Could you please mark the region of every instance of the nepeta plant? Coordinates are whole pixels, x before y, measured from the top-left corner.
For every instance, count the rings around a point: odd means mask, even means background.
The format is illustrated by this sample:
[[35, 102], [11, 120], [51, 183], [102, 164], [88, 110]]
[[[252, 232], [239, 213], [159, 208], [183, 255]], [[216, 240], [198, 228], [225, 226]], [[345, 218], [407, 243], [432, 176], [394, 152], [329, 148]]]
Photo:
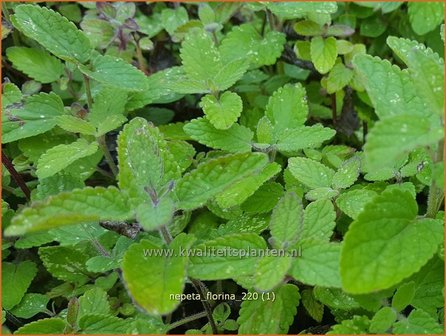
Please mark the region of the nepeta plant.
[[443, 3], [342, 3], [328, 2], [171, 4], [120, 3], [3, 4], [3, 31], [2, 156], [2, 221], [3, 225], [2, 298], [4, 330], [20, 334], [115, 334], [210, 333], [271, 334], [285, 333], [372, 334], [443, 333], [444, 236], [443, 217], [444, 78]]

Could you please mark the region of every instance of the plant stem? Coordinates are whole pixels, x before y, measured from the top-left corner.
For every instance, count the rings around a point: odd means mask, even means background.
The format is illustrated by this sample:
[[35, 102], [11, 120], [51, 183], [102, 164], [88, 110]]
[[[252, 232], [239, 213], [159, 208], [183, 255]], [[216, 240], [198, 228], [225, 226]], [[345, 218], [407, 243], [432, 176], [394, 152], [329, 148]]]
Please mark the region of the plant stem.
[[209, 303], [206, 299], [207, 295], [207, 290], [204, 284], [199, 280], [190, 278], [190, 280], [192, 283], [195, 289], [200, 295], [202, 299], [201, 301], [206, 312], [207, 318], [211, 327], [213, 335], [214, 334], [218, 334], [218, 331], [217, 326], [213, 318], [212, 311], [212, 309]]
[[266, 12], [267, 18], [270, 28], [271, 31], [274, 31], [275, 29], [274, 23], [275, 23], [274, 19], [274, 15], [272, 13], [269, 9], [266, 9]]
[[[443, 202], [444, 196], [442, 189], [438, 186], [433, 178], [432, 179], [431, 185], [429, 190], [427, 208], [426, 217], [431, 218], [435, 218]], [[434, 153], [432, 158], [433, 164], [441, 162], [443, 160], [444, 140], [441, 140], [438, 145], [437, 151]]]
[[[205, 310], [207, 318], [211, 327], [213, 334], [218, 334], [218, 330], [215, 322], [212, 315], [212, 309], [209, 303], [206, 299], [207, 295], [207, 291], [206, 287], [200, 280], [196, 279], [189, 278], [193, 285], [196, 291], [202, 299], [201, 301]], [[162, 225], [159, 230], [161, 235], [166, 243], [166, 244], [170, 244], [173, 240], [171, 235], [166, 225]]]
[[331, 100], [332, 116], [332, 120], [333, 126], [336, 126], [337, 114], [337, 107], [336, 98], [336, 94], [332, 94], [331, 96]]
[[93, 105], [93, 101], [91, 92], [90, 79], [87, 75], [83, 74], [83, 77], [85, 88], [87, 99], [88, 108], [91, 109], [92, 105]]
[[118, 172], [118, 169], [110, 152], [107, 147], [105, 139], [105, 135], [103, 135], [97, 139], [98, 143], [102, 150], [103, 150], [105, 159], [111, 170], [114, 176], [117, 176]]
[[26, 184], [22, 177], [17, 171], [14, 166], [12, 162], [6, 155], [2, 149], [2, 163], [4, 164], [11, 176], [22, 191], [29, 202], [30, 198], [30, 194], [31, 194], [30, 190]]
[[201, 313], [197, 313], [184, 318], [169, 325], [169, 331], [174, 329], [182, 325], [186, 324], [195, 320], [200, 319], [207, 316], [207, 313], [205, 312], [199, 312]]

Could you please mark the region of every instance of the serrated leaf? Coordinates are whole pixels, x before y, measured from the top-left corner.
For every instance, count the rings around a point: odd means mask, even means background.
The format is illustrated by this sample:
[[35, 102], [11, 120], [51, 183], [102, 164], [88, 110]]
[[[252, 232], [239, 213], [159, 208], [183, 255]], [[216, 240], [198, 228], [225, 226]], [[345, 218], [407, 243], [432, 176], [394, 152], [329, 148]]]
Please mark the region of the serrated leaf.
[[388, 117], [377, 122], [369, 133], [364, 147], [365, 161], [368, 169], [371, 170], [387, 167], [391, 169], [395, 162], [403, 159], [411, 151], [421, 146], [425, 146], [435, 144], [444, 137], [444, 131], [442, 126], [435, 117], [429, 118], [418, 116], [412, 116], [403, 115]]
[[397, 311], [401, 311], [409, 305], [414, 297], [416, 287], [415, 282], [411, 281], [403, 284], [398, 288], [394, 295], [392, 299], [392, 308], [393, 308]]
[[90, 257], [83, 248], [68, 246], [50, 246], [48, 247], [39, 247], [39, 256], [48, 272], [56, 278], [63, 281], [74, 282], [82, 284], [86, 282], [91, 275], [87, 272], [85, 263]]
[[412, 310], [407, 319], [397, 322], [393, 326], [393, 333], [398, 334], [444, 334], [444, 328], [431, 316], [427, 313], [420, 309], [415, 309], [417, 310]]
[[248, 23], [237, 26], [234, 26], [222, 41], [219, 49], [225, 63], [231, 62], [235, 60], [248, 59], [250, 64], [254, 67], [259, 67], [263, 65], [270, 65], [275, 63], [277, 58], [281, 55], [285, 42], [285, 36], [282, 32], [272, 31], [266, 32], [264, 36], [260, 35], [252, 24]]
[[79, 327], [83, 333], [88, 334], [116, 334], [114, 333], [122, 334], [126, 333], [128, 326], [128, 321], [114, 316], [94, 313], [95, 314], [84, 315], [79, 321]]
[[59, 145], [51, 148], [44, 153], [38, 160], [36, 173], [39, 178], [42, 179], [49, 177], [59, 172], [74, 162], [80, 159], [94, 154], [98, 150], [98, 146], [97, 142], [90, 143], [84, 139], [80, 138], [76, 141], [67, 145]]
[[281, 284], [292, 264], [293, 259], [289, 256], [265, 256], [259, 259], [257, 263], [254, 277], [255, 281], [255, 289], [262, 291], [269, 291], [276, 287], [277, 285]]
[[50, 197], [45, 202], [37, 202], [28, 207], [23, 210], [13, 218], [12, 223], [5, 231], [5, 235], [21, 235], [27, 232], [31, 232], [53, 228], [68, 225], [105, 220], [126, 220], [132, 218], [130, 207], [127, 199], [119, 190], [114, 187], [105, 188], [101, 187], [94, 188], [88, 187], [83, 189], [78, 189], [71, 192], [66, 192]]
[[311, 43], [311, 60], [319, 73], [324, 74], [328, 72], [332, 69], [335, 64], [336, 59], [338, 55], [337, 51], [336, 40], [334, 37], [323, 38], [323, 37], [318, 36], [312, 38]]
[[184, 7], [180, 6], [174, 9], [168, 8], [162, 10], [160, 15], [162, 27], [170, 34], [168, 35], [173, 35], [176, 29], [184, 24], [188, 22], [188, 12]]
[[358, 177], [360, 172], [360, 160], [358, 157], [354, 157], [344, 162], [341, 166], [336, 172], [333, 177], [333, 187], [337, 189], [344, 189], [349, 187], [354, 184]]
[[216, 200], [218, 204], [221, 208], [228, 208], [239, 205], [245, 201], [249, 197], [264, 183], [275, 175], [281, 171], [280, 165], [276, 163], [270, 163], [259, 173], [255, 175], [247, 177], [237, 182], [231, 186], [226, 189], [220, 194], [216, 196]]
[[289, 274], [299, 281], [309, 285], [314, 285], [328, 287], [341, 287], [341, 280], [339, 270], [339, 264], [341, 248], [341, 245], [337, 243], [322, 243], [317, 241], [305, 243], [302, 247], [301, 255], [294, 260], [291, 268]]
[[300, 18], [312, 14], [312, 13], [321, 15], [326, 14], [331, 14], [336, 12], [338, 7], [336, 2], [297, 2], [299, 3], [291, 2], [273, 2], [267, 4], [268, 9], [269, 9], [276, 15], [277, 15], [283, 19], [289, 19]]
[[304, 211], [303, 229], [299, 240], [301, 243], [312, 240], [322, 242], [328, 242], [333, 233], [336, 222], [335, 224], [336, 213], [332, 203], [327, 200], [318, 200], [307, 205]]
[[136, 218], [145, 231], [151, 231], [156, 229], [171, 222], [173, 215], [175, 211], [175, 207], [174, 203], [171, 198], [167, 197], [163, 197], [156, 202], [151, 202], [141, 203], [136, 210]]
[[28, 37], [32, 38], [56, 56], [67, 61], [75, 61], [83, 63], [89, 60], [92, 49], [89, 41], [82, 31], [78, 30], [74, 24], [58, 13], [48, 8], [30, 4], [18, 5], [14, 10], [14, 15], [10, 18], [15, 27]]
[[269, 181], [265, 183], [251, 196], [241, 205], [241, 209], [247, 213], [252, 214], [268, 213], [270, 211], [274, 208], [279, 200], [282, 196], [284, 192], [282, 185], [276, 182]]
[[10, 310], [19, 304], [24, 296], [29, 286], [37, 273], [37, 268], [35, 263], [30, 261], [24, 261], [17, 264], [6, 262], [2, 262], [2, 305], [3, 309]]
[[311, 289], [306, 289], [301, 292], [301, 300], [303, 305], [310, 316], [316, 321], [320, 323], [322, 321], [324, 310], [324, 305], [317, 301], [315, 297], [314, 298], [313, 290]]
[[15, 103], [19, 103], [21, 101], [22, 97], [22, 93], [18, 87], [15, 84], [11, 83], [3, 83], [2, 88], [2, 111], [4, 111], [6, 107]]
[[357, 55], [353, 60], [353, 64], [356, 72], [358, 73], [379, 118], [382, 119], [386, 117], [400, 115], [425, 116], [424, 104], [419, 97], [408, 70], [400, 70], [400, 68], [386, 60], [382, 60], [377, 57], [373, 57], [369, 55]]
[[[191, 277], [203, 280], [212, 280], [229, 279], [238, 276], [254, 274], [255, 264], [262, 252], [266, 247], [265, 241], [259, 235], [252, 233], [239, 233], [237, 234], [231, 234], [211, 240], [195, 246], [193, 250], [195, 252], [190, 257], [190, 264], [188, 268], [188, 273]], [[221, 251], [215, 253], [209, 254], [209, 251]]]
[[409, 67], [409, 71], [413, 79], [413, 82], [416, 87], [419, 94], [424, 97], [426, 102], [435, 113], [442, 115], [444, 108], [444, 72], [443, 74], [444, 63], [443, 59], [429, 48], [427, 48], [422, 44], [405, 39], [393, 37], [392, 36], [387, 38], [387, 43], [392, 49]]
[[127, 96], [126, 92], [113, 88], [105, 87], [94, 97], [94, 102], [87, 116], [90, 123], [94, 125], [97, 129], [97, 137], [117, 128], [127, 120], [124, 114], [125, 108], [127, 101]]
[[276, 146], [279, 151], [292, 152], [308, 148], [315, 148], [320, 147], [323, 142], [328, 140], [332, 138], [336, 133], [336, 131], [330, 128], [318, 124], [311, 126], [301, 126], [296, 128], [290, 129], [285, 129], [277, 135], [278, 141]]
[[26, 293], [18, 305], [14, 307], [11, 311], [13, 315], [19, 318], [23, 318], [28, 319], [38, 314], [39, 313], [43, 312], [47, 309], [47, 305], [49, 301], [49, 297], [43, 294], [33, 293]]
[[242, 302], [239, 318], [236, 320], [239, 324], [239, 334], [286, 334], [293, 321], [297, 311], [296, 307], [298, 306], [300, 297], [298, 289], [295, 285], [287, 284], [282, 286], [275, 291], [276, 300], [249, 300]]
[[370, 325], [370, 321], [367, 316], [360, 316], [356, 315], [351, 319], [346, 319], [341, 322], [341, 324], [334, 325], [329, 332], [325, 333], [328, 335], [353, 334], [353, 335], [358, 334], [365, 334], [368, 332]]
[[14, 67], [37, 81], [44, 83], [50, 83], [59, 79], [64, 72], [64, 68], [61, 62], [56, 58], [44, 51], [39, 49], [22, 47], [11, 47], [6, 50], [7, 58], [11, 61]]
[[249, 61], [245, 58], [237, 59], [226, 63], [222, 66], [220, 70], [216, 75], [214, 79], [214, 82], [218, 90], [222, 91], [226, 90], [236, 83], [237, 81], [241, 79], [247, 70], [249, 65]]
[[322, 187], [320, 188], [312, 189], [305, 194], [305, 198], [310, 201], [321, 200], [329, 200], [335, 198], [339, 193], [338, 191], [331, 188], [326, 187]]
[[295, 157], [288, 160], [288, 166], [293, 176], [298, 180], [304, 184], [311, 188], [330, 187], [332, 183], [333, 177], [335, 173], [332, 169], [316, 161], [306, 158], [299, 157]]
[[271, 122], [274, 128], [274, 132], [278, 133], [288, 128], [295, 128], [303, 126], [307, 118], [308, 112], [308, 107], [306, 95], [306, 91], [301, 84], [296, 84], [294, 85], [288, 84], [275, 91], [268, 101], [266, 108], [265, 114]]
[[[360, 294], [385, 289], [399, 282], [403, 279], [417, 271], [433, 256], [443, 236], [441, 221], [430, 219], [416, 219], [417, 211], [417, 204], [408, 191], [392, 190], [381, 194], [365, 206], [364, 210], [350, 226], [344, 240], [341, 259], [341, 272], [343, 288], [348, 292]], [[418, 242], [415, 246], [414, 241]]]
[[172, 256], [167, 253], [161, 254], [154, 254], [162, 252], [162, 247], [155, 244], [148, 240], [143, 240], [139, 243], [131, 245], [124, 256], [122, 267], [124, 280], [131, 295], [136, 302], [150, 314], [156, 315], [170, 313], [180, 302], [177, 300], [172, 300], [170, 296], [177, 294], [182, 294], [184, 288], [185, 282], [187, 262], [187, 257], [178, 254], [180, 248], [186, 249], [190, 246], [190, 241], [186, 235], [178, 235], [169, 246], [177, 253], [177, 256]]
[[113, 57], [108, 55], [98, 55], [92, 60], [91, 69], [85, 66], [79, 66], [79, 69], [87, 76], [105, 85], [120, 89], [126, 91], [145, 91], [148, 87], [147, 78], [145, 74], [132, 65], [120, 58]]
[[408, 10], [409, 20], [414, 31], [419, 35], [424, 35], [429, 32], [433, 30], [444, 21], [444, 4], [440, 2], [432, 2], [428, 3], [408, 3]]
[[2, 143], [6, 143], [33, 136], [43, 133], [53, 128], [56, 124], [56, 117], [65, 114], [63, 103], [59, 96], [53, 93], [40, 93], [26, 98], [24, 105], [21, 107], [12, 107], [2, 109]]
[[159, 195], [167, 184], [177, 179], [180, 175], [180, 171], [175, 159], [169, 151], [167, 144], [158, 129], [144, 119], [136, 117], [132, 119], [124, 128], [118, 137], [119, 181], [119, 185], [121, 189], [128, 193], [132, 200], [136, 204], [147, 201], [151, 198], [148, 192], [150, 192], [154, 195]]
[[234, 154], [210, 160], [201, 164], [194, 170], [183, 176], [183, 178], [179, 181], [175, 191], [178, 198], [178, 202], [177, 207], [184, 210], [191, 210], [201, 206], [208, 200], [215, 196], [236, 182], [254, 173], [262, 170], [267, 165], [267, 159], [266, 155], [259, 153], [248, 153], [244, 154]]
[[294, 192], [288, 192], [280, 199], [273, 211], [271, 216], [270, 225], [269, 225], [272, 238], [272, 246], [278, 249], [285, 249], [298, 240], [302, 232], [303, 224], [303, 209], [302, 202]]
[[366, 204], [370, 202], [377, 194], [374, 190], [360, 189], [357, 190], [351, 190], [347, 192], [343, 193], [336, 199], [336, 203], [339, 208], [347, 215], [353, 219], [356, 219], [363, 210]]
[[243, 104], [241, 98], [235, 92], [226, 91], [218, 98], [213, 95], [207, 95], [202, 98], [199, 105], [203, 110], [207, 118], [214, 127], [221, 130], [225, 130], [229, 128], [236, 122], [239, 117], [241, 113], [243, 108]]
[[304, 36], [312, 36], [321, 35], [323, 34], [323, 30], [321, 26], [315, 22], [308, 20], [304, 20], [302, 21], [296, 22], [293, 27], [297, 34]]
[[79, 299], [79, 306], [78, 319], [80, 319], [84, 316], [90, 314], [102, 314], [106, 315], [110, 313], [110, 305], [107, 298], [107, 293], [103, 289], [99, 288], [92, 288], [84, 293]]
[[370, 326], [370, 332], [379, 334], [387, 332], [395, 321], [397, 316], [397, 314], [392, 308], [388, 307], [383, 307], [374, 315], [371, 321]]
[[42, 319], [29, 323], [19, 328], [14, 334], [21, 334], [25, 335], [36, 334], [63, 334], [65, 329], [66, 325], [65, 321], [60, 318], [53, 317], [55, 318], [50, 318]]
[[338, 63], [332, 68], [327, 78], [327, 93], [332, 94], [343, 89], [352, 79], [354, 74], [352, 70], [346, 67], [342, 63]]
[[69, 115], [64, 115], [56, 117], [56, 122], [58, 126], [65, 130], [69, 132], [85, 134], [90, 135], [95, 135], [96, 131], [95, 127], [87, 121], [83, 119]]
[[247, 152], [251, 151], [251, 143], [253, 136], [252, 131], [245, 127], [238, 124], [234, 124], [226, 130], [220, 130], [216, 128], [205, 118], [199, 118], [191, 121], [184, 126], [184, 131], [193, 139], [204, 145], [213, 148], [235, 153], [240, 152]]

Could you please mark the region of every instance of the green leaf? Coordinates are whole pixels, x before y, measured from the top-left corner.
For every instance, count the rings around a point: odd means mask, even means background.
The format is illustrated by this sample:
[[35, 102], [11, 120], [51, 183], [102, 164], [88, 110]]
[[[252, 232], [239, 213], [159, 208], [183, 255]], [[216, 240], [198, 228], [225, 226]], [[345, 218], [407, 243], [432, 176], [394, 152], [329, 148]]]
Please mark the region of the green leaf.
[[87, 272], [85, 263], [90, 257], [83, 248], [68, 246], [50, 246], [48, 247], [43, 247], [39, 248], [39, 256], [48, 272], [50, 273], [56, 278], [63, 281], [74, 282], [82, 284], [86, 282], [91, 275]]
[[259, 188], [263, 184], [281, 171], [280, 165], [276, 163], [270, 163], [259, 173], [255, 175], [249, 176], [235, 183], [231, 186], [227, 188], [221, 193], [216, 196], [216, 200], [218, 204], [221, 208], [228, 208], [242, 204], [245, 200], [256, 192]]
[[297, 280], [305, 284], [329, 287], [341, 287], [341, 280], [339, 270], [339, 264], [341, 248], [341, 245], [336, 243], [322, 243], [318, 241], [306, 243], [302, 248], [301, 255], [295, 259], [289, 273], [292, 276]]
[[2, 143], [6, 143], [33, 136], [46, 132], [56, 126], [56, 117], [64, 114], [64, 108], [63, 103], [59, 96], [53, 93], [42, 93], [25, 98], [26, 99], [23, 107], [18, 107], [4, 108], [2, 111]]
[[298, 289], [295, 285], [287, 284], [282, 286], [275, 291], [276, 300], [251, 300], [243, 301], [241, 306], [239, 318], [237, 320], [240, 326], [239, 330], [239, 334], [286, 334], [294, 319], [299, 301], [300, 297]]
[[332, 203], [328, 200], [318, 200], [307, 205], [304, 211], [304, 217], [302, 233], [299, 239], [301, 243], [312, 240], [322, 242], [328, 242], [333, 234], [335, 224], [336, 213]]
[[67, 145], [59, 145], [51, 148], [44, 153], [38, 160], [36, 173], [39, 178], [42, 179], [52, 176], [67, 167], [74, 162], [80, 159], [94, 154], [98, 150], [98, 146], [97, 142], [89, 143], [86, 139], [80, 138], [76, 141]]
[[301, 201], [294, 192], [288, 192], [278, 202], [272, 213], [270, 223], [269, 225], [272, 238], [272, 247], [279, 249], [285, 249], [297, 241], [300, 237], [303, 225], [303, 209]]
[[377, 122], [369, 133], [364, 147], [365, 159], [367, 169], [371, 170], [385, 167], [392, 168], [395, 162], [404, 159], [407, 154], [418, 147], [435, 144], [444, 137], [444, 131], [442, 126], [435, 117], [429, 118], [418, 116], [412, 116], [403, 115], [399, 116], [393, 116]]
[[21, 101], [22, 97], [22, 93], [18, 87], [15, 84], [11, 83], [3, 83], [2, 88], [2, 110], [4, 111], [6, 107], [15, 103], [19, 103]]
[[127, 94], [119, 89], [105, 87], [94, 97], [94, 102], [87, 116], [90, 123], [94, 125], [97, 129], [97, 137], [117, 128], [123, 124], [127, 120], [124, 114], [125, 108], [127, 101]]
[[243, 211], [252, 214], [267, 213], [273, 209], [277, 203], [284, 193], [282, 185], [278, 183], [274, 182], [266, 182], [251, 196], [243, 203], [241, 207]]
[[14, 14], [11, 18], [13, 25], [26, 36], [35, 40], [49, 51], [59, 58], [68, 61], [84, 63], [89, 60], [92, 49], [88, 39], [73, 23], [58, 13], [50, 9], [36, 5], [26, 4], [15, 7]]
[[333, 177], [335, 173], [332, 169], [316, 161], [306, 158], [299, 157], [295, 157], [288, 160], [288, 166], [293, 176], [301, 182], [311, 188], [330, 187], [332, 183]]
[[398, 39], [394, 37], [389, 37], [386, 42], [398, 56], [407, 64], [415, 86], [419, 95], [424, 99], [433, 112], [443, 116], [444, 109], [444, 61], [440, 56], [422, 44], [404, 39]]
[[151, 202], [141, 203], [136, 210], [136, 218], [145, 231], [151, 231], [156, 229], [171, 222], [173, 216], [175, 211], [175, 207], [174, 203], [171, 198], [167, 197], [163, 197], [155, 202]]
[[332, 69], [335, 64], [336, 59], [338, 55], [336, 43], [336, 39], [333, 37], [323, 38], [319, 36], [312, 38], [311, 43], [311, 60], [319, 73], [324, 74], [328, 72]]
[[287, 152], [290, 151], [294, 152], [300, 150], [308, 148], [315, 148], [320, 147], [323, 142], [332, 138], [336, 133], [336, 131], [328, 127], [324, 127], [319, 124], [311, 126], [301, 126], [296, 128], [290, 129], [285, 129], [277, 135], [278, 141], [276, 146], [279, 151], [283, 151]]
[[108, 315], [100, 314], [95, 314], [84, 315], [79, 321], [79, 327], [84, 334], [125, 334], [127, 330], [128, 326], [128, 321], [117, 317]]
[[29, 286], [37, 273], [37, 268], [35, 263], [30, 261], [24, 261], [17, 264], [6, 262], [2, 262], [2, 305], [3, 309], [10, 310], [19, 304], [27, 291]]
[[339, 193], [338, 191], [331, 188], [323, 187], [320, 188], [312, 189], [305, 194], [305, 198], [310, 201], [329, 199], [332, 199], [336, 197]]
[[283, 50], [286, 41], [285, 34], [275, 31], [269, 31], [264, 34], [264, 36], [260, 35], [253, 24], [248, 23], [237, 26], [234, 26], [222, 41], [219, 49], [225, 64], [235, 60], [248, 59], [252, 66], [257, 68], [263, 65], [270, 65], [274, 64], [281, 54]]
[[11, 61], [14, 67], [37, 81], [44, 83], [50, 83], [59, 79], [64, 74], [64, 67], [60, 61], [46, 52], [45, 51], [33, 48], [19, 47], [11, 47], [6, 50], [7, 58]]
[[397, 322], [393, 326], [393, 333], [396, 334], [444, 334], [444, 329], [434, 318], [424, 311], [420, 309], [415, 309], [417, 310], [412, 310], [407, 319]]
[[282, 283], [292, 264], [293, 259], [289, 256], [268, 256], [263, 257], [259, 259], [256, 265], [255, 276], [255, 289], [262, 291], [270, 291], [278, 285]]
[[132, 119], [124, 128], [118, 137], [119, 181], [119, 187], [129, 195], [134, 203], [138, 205], [150, 199], [149, 192], [153, 195], [160, 195], [167, 184], [179, 178], [180, 171], [175, 159], [169, 151], [167, 144], [159, 130], [146, 120], [138, 117]]
[[335, 310], [337, 309], [350, 311], [355, 309], [360, 308], [359, 303], [351, 296], [345, 293], [342, 289], [338, 288], [334, 288], [314, 287], [313, 291], [316, 299], [325, 305]]
[[360, 159], [356, 156], [344, 162], [340, 168], [336, 172], [333, 177], [333, 187], [337, 189], [344, 189], [349, 187], [354, 184], [358, 177], [360, 172]]
[[331, 70], [327, 78], [327, 93], [332, 94], [343, 89], [352, 79], [354, 74], [352, 70], [346, 67], [341, 63], [337, 63]]
[[331, 14], [337, 11], [338, 7], [336, 2], [272, 2], [267, 4], [268, 9], [269, 9], [276, 15], [283, 19], [291, 19], [304, 17], [309, 15], [314, 14], [321, 16], [325, 14]]
[[238, 124], [234, 124], [226, 130], [220, 130], [216, 128], [205, 118], [199, 118], [191, 121], [184, 126], [184, 131], [193, 139], [204, 145], [213, 148], [235, 153], [240, 152], [251, 152], [251, 142], [253, 138], [253, 134], [252, 131], [245, 127]]
[[341, 335], [350, 334], [354, 335], [361, 334], [367, 334], [370, 326], [370, 322], [367, 316], [359, 316], [355, 315], [352, 319], [346, 319], [341, 322], [341, 324], [334, 325], [329, 332], [325, 333], [328, 335]]
[[307, 118], [308, 112], [308, 107], [306, 95], [306, 91], [301, 84], [296, 84], [294, 85], [288, 84], [275, 91], [268, 101], [266, 108], [265, 114], [271, 122], [276, 133], [278, 133], [288, 128], [296, 128], [304, 125]]
[[411, 302], [414, 297], [416, 287], [415, 282], [411, 281], [412, 282], [405, 283], [398, 288], [394, 295], [392, 299], [392, 307], [397, 311], [401, 311], [407, 307]]
[[427, 3], [408, 3], [408, 8], [409, 20], [414, 31], [419, 35], [424, 35], [429, 32], [433, 30], [444, 21], [444, 4], [440, 2], [431, 2]]
[[297, 34], [304, 36], [312, 36], [321, 35], [323, 34], [323, 30], [321, 26], [315, 22], [308, 20], [305, 20], [295, 23], [293, 27]]
[[423, 101], [419, 97], [408, 70], [401, 70], [396, 65], [392, 65], [389, 61], [367, 55], [357, 55], [353, 60], [354, 67], [367, 91], [376, 113], [380, 119], [391, 116], [401, 115], [422, 116], [426, 115]]
[[[341, 272], [343, 288], [348, 292], [357, 294], [370, 292], [388, 288], [417, 271], [432, 257], [443, 237], [441, 221], [430, 219], [416, 219], [417, 212], [417, 204], [409, 192], [396, 189], [382, 193], [366, 205], [364, 210], [350, 226], [344, 240], [341, 259]], [[417, 245], [412, 244], [416, 239]]]
[[351, 190], [347, 192], [343, 193], [336, 199], [336, 203], [339, 208], [347, 215], [353, 219], [356, 219], [360, 213], [364, 210], [365, 205], [371, 201], [377, 194], [374, 190], [361, 189]]
[[27, 324], [18, 329], [14, 334], [21, 334], [25, 335], [36, 334], [63, 334], [65, 329], [66, 325], [65, 321], [60, 318], [48, 318], [46, 319], [41, 319]]
[[303, 305], [310, 316], [316, 321], [320, 323], [322, 321], [324, 310], [324, 305], [317, 301], [315, 297], [314, 298], [313, 290], [311, 289], [306, 289], [301, 292], [301, 300]]
[[107, 86], [109, 86], [126, 91], [143, 91], [147, 89], [148, 85], [147, 78], [144, 73], [122, 59], [106, 55], [98, 55], [92, 60], [91, 69], [85, 66], [79, 66], [79, 69], [87, 76]]
[[199, 105], [203, 110], [207, 118], [214, 127], [221, 130], [225, 130], [229, 128], [236, 122], [239, 117], [241, 113], [243, 108], [243, 104], [241, 98], [235, 92], [226, 91], [218, 98], [213, 95], [207, 95], [202, 98]]
[[188, 22], [188, 15], [187, 11], [184, 7], [180, 6], [174, 9], [166, 8], [161, 11], [161, 23], [164, 28], [170, 35], [174, 34], [176, 29], [184, 24]]
[[[256, 262], [261, 254], [266, 248], [265, 240], [256, 234], [250, 233], [240, 233], [236, 234], [231, 234], [208, 241], [193, 247], [193, 253], [190, 257], [190, 264], [188, 269], [188, 273], [191, 277], [203, 280], [213, 280], [228, 279], [240, 276], [253, 274], [255, 269]], [[215, 251], [215, 253], [210, 254], [209, 251]]]
[[79, 319], [86, 315], [93, 314], [102, 314], [106, 315], [110, 313], [110, 305], [108, 301], [107, 294], [103, 289], [99, 288], [92, 288], [84, 293], [79, 299], [79, 308], [78, 319]]
[[179, 181], [175, 191], [178, 198], [178, 202], [177, 207], [184, 210], [191, 210], [199, 207], [234, 183], [246, 177], [259, 172], [267, 165], [267, 158], [265, 154], [259, 153], [247, 153], [245, 154], [237, 154], [229, 155], [210, 160], [200, 164], [196, 169], [188, 173]]
[[62, 226], [90, 222], [112, 220], [126, 220], [132, 218], [130, 207], [127, 199], [119, 190], [114, 187], [105, 188], [101, 187], [92, 188], [88, 187], [83, 189], [77, 189], [71, 192], [66, 192], [50, 197], [45, 202], [37, 202], [28, 207], [23, 210], [13, 218], [12, 223], [5, 231], [5, 235], [21, 235], [25, 233], [48, 229]]
[[392, 308], [388, 307], [383, 307], [374, 315], [371, 321], [370, 326], [370, 332], [380, 334], [386, 333], [390, 329], [392, 325], [395, 321], [397, 317], [397, 314]]
[[[168, 255], [168, 251], [148, 240], [143, 240], [139, 243], [131, 245], [124, 257], [122, 264], [123, 276], [128, 290], [136, 303], [146, 310], [150, 314], [157, 315], [170, 313], [180, 302], [174, 295], [182, 294], [185, 283], [187, 260], [187, 256], [180, 256], [181, 249], [186, 249], [190, 246], [190, 241], [186, 235], [179, 235], [174, 239], [169, 248], [174, 250], [177, 255]], [[161, 254], [164, 250], [165, 254]]]
[[19, 318], [23, 318], [28, 319], [34, 316], [39, 313], [46, 311], [48, 302], [49, 302], [49, 297], [45, 295], [41, 294], [33, 293], [26, 293], [18, 305], [14, 307], [11, 311], [13, 315]]
[[91, 124], [87, 121], [83, 119], [69, 115], [64, 115], [56, 117], [57, 126], [69, 132], [75, 133], [79, 133], [89, 135], [96, 135], [96, 128]]

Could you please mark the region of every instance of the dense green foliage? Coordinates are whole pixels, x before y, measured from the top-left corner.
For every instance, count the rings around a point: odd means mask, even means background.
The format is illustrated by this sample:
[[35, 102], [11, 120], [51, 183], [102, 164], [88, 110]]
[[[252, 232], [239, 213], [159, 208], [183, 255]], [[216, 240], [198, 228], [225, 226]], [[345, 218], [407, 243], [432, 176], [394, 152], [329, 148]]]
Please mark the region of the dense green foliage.
[[272, 334], [276, 333], [357, 334], [441, 334], [444, 328], [443, 152], [444, 136], [444, 3], [385, 2], [193, 3], [74, 3], [3, 4], [2, 169], [2, 283], [3, 331], [17, 334], [108, 333], [124, 334], [205, 333]]

